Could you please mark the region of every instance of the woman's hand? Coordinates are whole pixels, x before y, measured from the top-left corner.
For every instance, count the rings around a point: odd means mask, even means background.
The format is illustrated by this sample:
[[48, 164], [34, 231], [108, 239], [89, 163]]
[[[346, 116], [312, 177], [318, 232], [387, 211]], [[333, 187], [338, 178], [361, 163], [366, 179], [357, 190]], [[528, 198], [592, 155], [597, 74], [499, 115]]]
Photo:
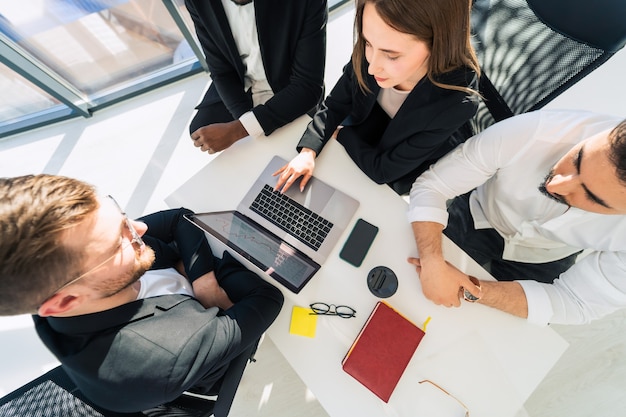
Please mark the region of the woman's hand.
[[315, 162], [316, 152], [308, 148], [303, 148], [297, 156], [292, 159], [289, 163], [273, 173], [274, 177], [278, 175], [278, 179], [275, 188], [282, 193], [286, 192], [297, 179], [301, 177], [300, 186], [300, 191], [303, 191], [306, 185], [312, 176], [315, 166]]

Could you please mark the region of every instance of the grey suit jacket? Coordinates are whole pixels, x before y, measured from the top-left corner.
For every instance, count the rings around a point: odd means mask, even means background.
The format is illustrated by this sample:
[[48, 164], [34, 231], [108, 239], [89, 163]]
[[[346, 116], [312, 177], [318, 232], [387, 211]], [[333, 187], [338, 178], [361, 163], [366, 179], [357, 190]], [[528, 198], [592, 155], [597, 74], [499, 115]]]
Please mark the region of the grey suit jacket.
[[217, 317], [218, 308], [205, 310], [200, 303], [190, 297], [179, 295], [171, 295], [140, 300], [105, 312], [70, 318], [35, 318], [37, 330], [43, 341], [59, 359], [67, 373], [87, 397], [96, 404], [111, 411], [128, 412], [139, 411], [176, 399], [184, 390], [208, 391], [224, 372], [228, 363], [239, 351], [240, 330], [227, 316]]

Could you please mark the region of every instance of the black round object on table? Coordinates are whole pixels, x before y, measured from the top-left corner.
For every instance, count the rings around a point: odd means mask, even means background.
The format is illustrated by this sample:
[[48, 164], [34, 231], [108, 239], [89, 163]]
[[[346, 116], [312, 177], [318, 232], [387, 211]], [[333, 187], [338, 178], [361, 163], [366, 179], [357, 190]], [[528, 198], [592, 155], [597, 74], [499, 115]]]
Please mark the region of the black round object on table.
[[381, 298], [385, 298], [389, 297], [395, 293], [398, 287], [398, 282], [397, 277], [393, 271], [387, 267], [383, 266], [375, 267], [368, 273], [367, 280], [368, 287], [371, 293], [376, 296]]

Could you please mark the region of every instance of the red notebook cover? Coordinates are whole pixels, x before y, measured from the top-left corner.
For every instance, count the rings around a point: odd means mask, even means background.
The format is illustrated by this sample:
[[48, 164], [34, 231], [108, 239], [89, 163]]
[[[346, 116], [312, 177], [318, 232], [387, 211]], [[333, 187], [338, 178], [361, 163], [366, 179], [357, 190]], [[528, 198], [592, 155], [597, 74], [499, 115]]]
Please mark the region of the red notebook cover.
[[342, 362], [343, 369], [384, 401], [388, 402], [391, 395], [425, 333], [421, 329], [384, 302], [379, 301]]

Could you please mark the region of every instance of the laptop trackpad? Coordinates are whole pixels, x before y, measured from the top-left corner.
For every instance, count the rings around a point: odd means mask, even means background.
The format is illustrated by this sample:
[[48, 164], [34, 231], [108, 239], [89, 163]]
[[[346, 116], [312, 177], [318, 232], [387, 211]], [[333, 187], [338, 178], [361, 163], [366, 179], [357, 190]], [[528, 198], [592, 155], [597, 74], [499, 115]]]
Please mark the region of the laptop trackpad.
[[299, 180], [289, 188], [285, 194], [300, 204], [308, 208], [317, 213], [321, 213], [329, 201], [335, 190], [330, 186], [321, 181], [317, 181], [315, 178], [311, 178], [302, 193], [299, 188]]

